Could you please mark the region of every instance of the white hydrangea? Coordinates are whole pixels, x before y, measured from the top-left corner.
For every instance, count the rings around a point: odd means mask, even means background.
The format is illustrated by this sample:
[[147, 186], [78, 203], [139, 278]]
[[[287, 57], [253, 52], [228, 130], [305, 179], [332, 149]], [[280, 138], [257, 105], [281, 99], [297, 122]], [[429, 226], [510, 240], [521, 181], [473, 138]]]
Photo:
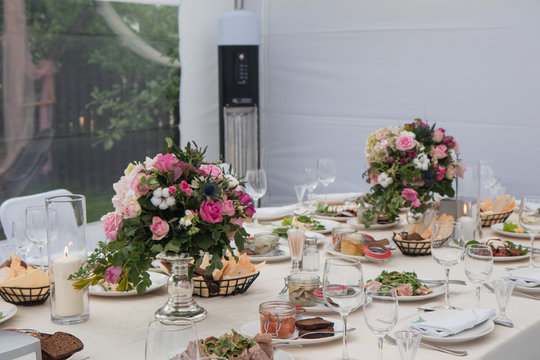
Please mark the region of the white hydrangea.
[[424, 171], [428, 170], [430, 163], [429, 157], [424, 153], [420, 153], [422, 154], [418, 154], [413, 160], [413, 163], [415, 166], [417, 168]]
[[194, 216], [195, 216], [193, 212], [189, 210], [186, 210], [185, 212], [185, 216], [180, 219], [179, 224], [184, 227], [188, 227], [192, 225], [192, 220]]
[[393, 181], [392, 177], [391, 177], [384, 172], [380, 174], [377, 179], [378, 184], [382, 186], [383, 188], [387, 188], [389, 186], [393, 183]]
[[414, 139], [416, 138], [416, 137], [415, 133], [408, 131], [403, 131], [399, 134], [402, 135], [407, 135]]
[[225, 174], [224, 177], [228, 182], [228, 189], [232, 189], [236, 188], [239, 184], [238, 180], [231, 174]]
[[162, 210], [164, 210], [174, 205], [175, 205], [175, 199], [170, 193], [168, 188], [158, 188], [154, 190], [151, 200], [151, 203], [155, 206]]

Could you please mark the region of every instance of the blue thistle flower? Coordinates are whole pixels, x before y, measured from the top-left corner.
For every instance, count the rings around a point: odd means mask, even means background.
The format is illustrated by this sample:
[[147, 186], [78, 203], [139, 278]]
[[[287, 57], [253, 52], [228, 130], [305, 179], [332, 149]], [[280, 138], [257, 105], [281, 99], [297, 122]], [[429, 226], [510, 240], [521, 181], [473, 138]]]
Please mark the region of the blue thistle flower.
[[204, 194], [210, 197], [212, 197], [215, 195], [217, 188], [215, 184], [205, 184], [203, 188], [203, 190]]

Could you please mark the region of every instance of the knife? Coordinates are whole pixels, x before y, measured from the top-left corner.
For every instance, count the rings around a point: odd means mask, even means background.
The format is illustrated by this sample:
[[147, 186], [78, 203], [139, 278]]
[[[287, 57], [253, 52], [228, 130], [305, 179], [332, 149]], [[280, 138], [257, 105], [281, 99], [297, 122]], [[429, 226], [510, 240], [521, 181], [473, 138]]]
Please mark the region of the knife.
[[[418, 279], [419, 282], [429, 284], [429, 283], [434, 284], [445, 284], [446, 280], [434, 280]], [[462, 280], [449, 280], [449, 283], [452, 284], [465, 285], [467, 284], [466, 281]]]
[[[514, 289], [512, 295], [514, 295], [514, 294], [529, 298], [537, 300], [540, 300], [540, 297], [536, 296], [523, 292]], [[487, 289], [493, 293], [494, 293], [494, 290], [492, 286], [486, 283], [484, 283], [484, 285]]]

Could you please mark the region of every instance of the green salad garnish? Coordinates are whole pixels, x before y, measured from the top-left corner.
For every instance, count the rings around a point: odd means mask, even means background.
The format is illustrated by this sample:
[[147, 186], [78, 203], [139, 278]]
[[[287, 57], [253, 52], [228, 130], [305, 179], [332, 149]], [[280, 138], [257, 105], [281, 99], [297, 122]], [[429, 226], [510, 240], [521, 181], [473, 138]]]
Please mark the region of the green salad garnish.
[[505, 223], [507, 222], [503, 223], [503, 231], [505, 232], [518, 233], [522, 233], [526, 234], [527, 232], [525, 231], [516, 224], [514, 223]]
[[405, 284], [409, 284], [412, 286], [413, 292], [412, 291], [413, 296], [420, 296], [416, 292], [417, 289], [422, 286], [428, 288], [427, 286], [422, 284], [419, 280], [415, 272], [400, 272], [396, 271], [388, 272], [383, 270], [380, 275], [373, 280], [381, 283], [380, 291], [388, 291], [401, 285]]
[[207, 341], [204, 347], [205, 352], [209, 354], [214, 354], [218, 356], [228, 358], [232, 357], [236, 357], [242, 354], [244, 350], [248, 349], [254, 346], [257, 343], [253, 340], [245, 337], [239, 334], [233, 329], [231, 329], [231, 334], [226, 333], [216, 340]]
[[[295, 218], [297, 221], [302, 223], [311, 225], [309, 230], [324, 230], [326, 229], [324, 225], [322, 225], [319, 221], [311, 219], [309, 216], [298, 216], [300, 217], [292, 218], [284, 218], [280, 224], [284, 227], [292, 227]], [[286, 234], [286, 229], [285, 232]]]
[[316, 212], [316, 213], [323, 214], [330, 216], [335, 216], [336, 212], [330, 211], [329, 212], [329, 207], [328, 205], [326, 206], [320, 203], [317, 205]]

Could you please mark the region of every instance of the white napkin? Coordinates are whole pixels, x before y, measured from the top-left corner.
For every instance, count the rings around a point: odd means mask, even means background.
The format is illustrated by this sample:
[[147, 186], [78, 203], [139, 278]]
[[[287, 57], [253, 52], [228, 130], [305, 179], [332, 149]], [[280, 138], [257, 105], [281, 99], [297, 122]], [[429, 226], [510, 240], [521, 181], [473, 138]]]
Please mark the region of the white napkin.
[[296, 205], [287, 205], [289, 206], [273, 207], [265, 207], [256, 209], [256, 216], [258, 220], [263, 221], [267, 219], [271, 220], [289, 215], [299, 207]]
[[[360, 192], [349, 192], [347, 193], [328, 193], [327, 198], [328, 202], [332, 204], [336, 204], [343, 203], [344, 201], [357, 198], [363, 194]], [[313, 199], [323, 202], [325, 201], [325, 195], [323, 194], [313, 194]]]
[[502, 276], [515, 282], [517, 286], [528, 287], [535, 287], [540, 286], [540, 269], [535, 269], [524, 268], [520, 269], [517, 269], [508, 275]]
[[438, 320], [420, 321], [423, 320], [421, 315], [418, 316], [418, 320], [407, 325], [408, 328], [420, 331], [423, 335], [437, 337], [444, 337], [456, 334], [464, 330], [474, 327], [492, 317], [495, 316], [495, 309], [469, 309], [458, 311], [448, 312], [448, 317]]

